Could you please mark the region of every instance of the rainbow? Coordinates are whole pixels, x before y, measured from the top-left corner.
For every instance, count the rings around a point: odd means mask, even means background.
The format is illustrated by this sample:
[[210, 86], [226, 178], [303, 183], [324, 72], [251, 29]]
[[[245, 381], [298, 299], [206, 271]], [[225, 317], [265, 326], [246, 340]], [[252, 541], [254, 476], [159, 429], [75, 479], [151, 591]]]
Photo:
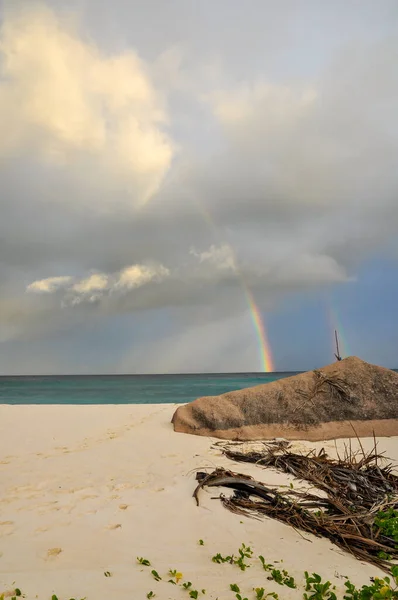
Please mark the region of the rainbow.
[[264, 322], [260, 311], [255, 301], [252, 293], [247, 286], [246, 286], [241, 278], [241, 283], [245, 293], [248, 303], [252, 320], [257, 336], [259, 348], [259, 352], [261, 359], [261, 364], [263, 372], [274, 372], [274, 364], [270, 345], [268, 339]]
[[222, 243], [230, 249], [233, 260], [233, 264], [235, 273], [243, 291], [249, 308], [250, 315], [254, 328], [258, 344], [258, 349], [261, 365], [261, 370], [265, 372], [274, 372], [274, 363], [264, 321], [260, 310], [256, 302], [253, 294], [246, 282], [238, 266], [236, 254], [231, 244], [223, 239], [217, 226], [210, 212], [196, 200], [195, 204], [198, 210], [215, 234], [216, 238], [221, 239]]

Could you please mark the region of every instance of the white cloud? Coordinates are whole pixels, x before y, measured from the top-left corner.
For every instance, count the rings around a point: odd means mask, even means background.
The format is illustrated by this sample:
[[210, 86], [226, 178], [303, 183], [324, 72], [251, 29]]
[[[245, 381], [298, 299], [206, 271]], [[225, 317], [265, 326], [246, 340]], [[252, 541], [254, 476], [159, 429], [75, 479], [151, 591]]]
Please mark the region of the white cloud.
[[150, 266], [142, 265], [133, 265], [122, 270], [115, 284], [115, 289], [119, 289], [124, 288], [128, 290], [140, 287], [152, 281], [159, 282], [166, 278], [170, 275], [170, 271], [162, 265], [154, 265]]
[[6, 10], [0, 33], [0, 157], [18, 155], [31, 151], [47, 163], [63, 168], [74, 168], [95, 186], [98, 180], [114, 189], [115, 184], [126, 189], [129, 194], [130, 202], [143, 203], [157, 191], [165, 174], [169, 170], [174, 147], [162, 128], [167, 122], [167, 116], [161, 100], [151, 83], [145, 64], [131, 51], [113, 56], [106, 56], [93, 44], [80, 37], [78, 29], [66, 15], [57, 14], [44, 5], [32, 3], [29, 7], [24, 3], [23, 8]]
[[46, 293], [53, 293], [57, 291], [62, 288], [65, 288], [72, 281], [72, 277], [68, 276], [57, 276], [35, 281], [27, 286], [27, 292]]
[[136, 264], [125, 268], [117, 272], [108, 274], [102, 273], [94, 273], [87, 277], [76, 280], [77, 279], [70, 276], [54, 277], [35, 281], [27, 286], [26, 291], [29, 292], [54, 293], [62, 289], [64, 296], [61, 306], [66, 306], [70, 305], [75, 306], [84, 302], [94, 303], [99, 300], [105, 295], [112, 295], [118, 292], [128, 291], [140, 288], [152, 282], [159, 283], [170, 276], [170, 270], [160, 264], [152, 265]]
[[101, 273], [95, 273], [87, 278], [82, 280], [77, 283], [73, 285], [72, 290], [80, 294], [84, 294], [89, 293], [95, 291], [101, 291], [105, 290], [108, 286], [108, 277]]

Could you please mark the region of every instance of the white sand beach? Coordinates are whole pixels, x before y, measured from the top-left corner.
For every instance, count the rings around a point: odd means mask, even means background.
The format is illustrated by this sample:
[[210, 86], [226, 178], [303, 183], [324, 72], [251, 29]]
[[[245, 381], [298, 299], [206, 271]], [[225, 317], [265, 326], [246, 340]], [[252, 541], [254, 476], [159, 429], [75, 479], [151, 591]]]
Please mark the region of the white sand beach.
[[[230, 513], [215, 499], [220, 490], [201, 491], [201, 506], [197, 507], [191, 495], [196, 484], [194, 470], [205, 467], [226, 466], [255, 476], [266, 483], [286, 483], [291, 481], [287, 476], [250, 465], [232, 463], [223, 457], [208, 438], [174, 433], [170, 420], [175, 409], [174, 405], [110, 405], [104, 406], [0, 406], [0, 593], [19, 587], [28, 599], [48, 600], [55, 593], [59, 599], [119, 600], [144, 598], [152, 590], [158, 598], [189, 598], [185, 590], [162, 581], [155, 582], [148, 569], [137, 564], [136, 556], [148, 558], [162, 577], [171, 568], [179, 571], [198, 588], [207, 590], [206, 598], [235, 598], [228, 586], [238, 582], [246, 596], [255, 585], [278, 592], [281, 599], [302, 598], [303, 589], [292, 590], [268, 581], [259, 564], [243, 572], [233, 565], [211, 563], [211, 557], [217, 553], [230, 554], [237, 551], [242, 542], [249, 545], [268, 562], [283, 560], [283, 567], [300, 582], [304, 570], [316, 571], [336, 584], [339, 591], [343, 589], [345, 574], [356, 584], [368, 583], [370, 576], [382, 574], [374, 567], [360, 562], [325, 540], [302, 535], [287, 526], [272, 520], [258, 521]], [[398, 459], [398, 438], [381, 438], [378, 449], [393, 459]], [[334, 441], [324, 443], [292, 442], [295, 449], [322, 447], [334, 455]], [[372, 438], [362, 441], [367, 449], [374, 444]]]

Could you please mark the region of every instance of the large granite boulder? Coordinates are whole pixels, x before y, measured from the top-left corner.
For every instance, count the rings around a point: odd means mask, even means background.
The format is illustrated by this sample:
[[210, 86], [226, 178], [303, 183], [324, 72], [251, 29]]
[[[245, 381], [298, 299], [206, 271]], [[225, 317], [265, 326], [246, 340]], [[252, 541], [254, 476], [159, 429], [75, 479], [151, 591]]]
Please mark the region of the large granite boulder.
[[389, 436], [398, 435], [398, 374], [391, 370], [367, 363], [355, 357], [350, 357], [319, 369], [254, 387], [226, 393], [218, 396], [203, 397], [176, 409], [172, 419], [175, 431], [192, 434], [235, 440], [271, 439], [278, 437], [289, 439], [321, 440], [357, 436]]

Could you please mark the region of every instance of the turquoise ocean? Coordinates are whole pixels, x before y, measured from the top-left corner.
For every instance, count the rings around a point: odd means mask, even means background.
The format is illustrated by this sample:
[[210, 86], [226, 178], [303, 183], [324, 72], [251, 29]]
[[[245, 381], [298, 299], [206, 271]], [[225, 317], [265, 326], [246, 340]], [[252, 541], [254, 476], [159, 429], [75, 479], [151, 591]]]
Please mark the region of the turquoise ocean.
[[211, 374], [151, 375], [39, 376], [0, 376], [0, 404], [131, 404], [187, 403], [201, 396], [217, 395], [229, 391], [255, 386], [296, 374], [292, 372], [274, 373]]

